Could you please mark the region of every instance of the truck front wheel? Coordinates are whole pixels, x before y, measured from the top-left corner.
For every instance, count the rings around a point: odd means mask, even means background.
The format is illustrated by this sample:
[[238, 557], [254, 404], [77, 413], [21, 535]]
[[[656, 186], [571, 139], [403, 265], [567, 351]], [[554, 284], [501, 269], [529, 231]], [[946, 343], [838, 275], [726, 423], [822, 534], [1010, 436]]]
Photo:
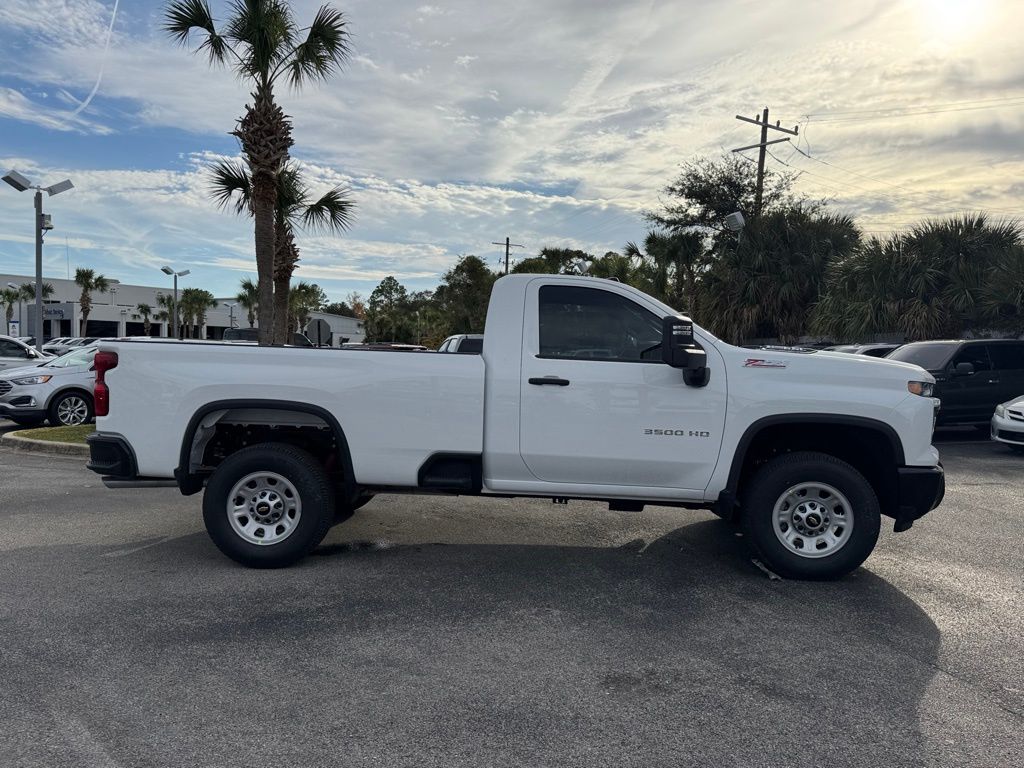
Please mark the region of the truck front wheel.
[[246, 448], [231, 455], [219, 465], [208, 482], [203, 501], [204, 524], [213, 542], [228, 557], [248, 567], [273, 568], [288, 566], [301, 559], [320, 543], [332, 524], [334, 515], [334, 491], [328, 474], [312, 454], [285, 443], [267, 443]]
[[770, 461], [757, 472], [743, 495], [741, 525], [746, 541], [769, 569], [785, 577], [804, 579], [834, 579], [845, 575], [865, 562], [876, 544], [880, 528], [880, 512], [877, 497], [871, 485], [853, 466], [830, 455], [816, 452], [797, 452], [780, 456]]

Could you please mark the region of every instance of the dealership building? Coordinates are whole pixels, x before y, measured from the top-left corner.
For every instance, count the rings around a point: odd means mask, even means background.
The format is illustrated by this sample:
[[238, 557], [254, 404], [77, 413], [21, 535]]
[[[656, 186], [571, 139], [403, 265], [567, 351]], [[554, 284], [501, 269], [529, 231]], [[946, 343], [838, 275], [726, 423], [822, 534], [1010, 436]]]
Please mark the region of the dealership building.
[[[108, 291], [91, 293], [92, 305], [86, 328], [82, 333], [80, 304], [81, 288], [71, 279], [44, 278], [44, 282], [53, 286], [54, 292], [43, 304], [43, 338], [78, 336], [115, 337], [144, 335], [144, 322], [137, 309], [139, 304], [149, 305], [155, 313], [159, 311], [158, 296], [173, 294], [173, 289], [123, 284], [112, 280]], [[228, 328], [248, 328], [247, 311], [230, 298], [217, 298], [217, 307], [207, 311], [204, 325], [200, 329], [199, 338], [218, 340]], [[329, 326], [331, 347], [348, 342], [362, 342], [365, 337], [363, 321], [353, 317], [314, 311], [310, 321], [322, 320]], [[13, 336], [35, 336], [35, 301], [26, 301], [15, 306], [10, 328], [1, 329]], [[34, 277], [24, 275], [0, 274], [0, 288], [15, 287], [34, 282]], [[150, 336], [161, 337], [171, 336], [171, 323], [150, 318]]]

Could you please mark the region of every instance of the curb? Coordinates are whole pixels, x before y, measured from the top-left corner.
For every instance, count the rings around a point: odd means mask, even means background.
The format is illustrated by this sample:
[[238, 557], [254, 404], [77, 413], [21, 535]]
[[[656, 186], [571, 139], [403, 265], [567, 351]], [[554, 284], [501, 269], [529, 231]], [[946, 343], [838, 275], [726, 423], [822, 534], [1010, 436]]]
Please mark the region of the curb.
[[37, 440], [21, 436], [21, 432], [12, 432], [0, 435], [0, 444], [11, 449], [44, 454], [88, 458], [90, 454], [89, 446], [73, 443]]

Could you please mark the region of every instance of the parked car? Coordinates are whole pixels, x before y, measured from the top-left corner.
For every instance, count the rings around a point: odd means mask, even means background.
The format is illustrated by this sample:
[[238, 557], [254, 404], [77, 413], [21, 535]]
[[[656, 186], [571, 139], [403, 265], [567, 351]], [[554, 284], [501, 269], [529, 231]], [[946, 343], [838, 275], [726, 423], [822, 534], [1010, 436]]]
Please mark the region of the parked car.
[[622, 282], [579, 276], [521, 274], [499, 278], [490, 296], [483, 355], [389, 353], [373, 351], [328, 354], [296, 348], [154, 343], [142, 340], [104, 341], [96, 358], [97, 432], [90, 437], [90, 467], [114, 487], [176, 485], [185, 495], [205, 491], [203, 513], [207, 531], [222, 553], [250, 567], [278, 567], [294, 563], [315, 548], [331, 528], [377, 492], [399, 492], [598, 499], [618, 511], [640, 511], [646, 503], [710, 509], [741, 526], [759, 561], [780, 574], [800, 578], [836, 578], [860, 566], [877, 544], [882, 515], [892, 516], [900, 532], [940, 503], [944, 489], [943, 471], [932, 443], [933, 377], [912, 364], [810, 351], [744, 350], [719, 340], [661, 302]]
[[93, 387], [95, 379], [93, 361], [97, 347], [88, 347], [71, 351], [59, 357], [50, 359], [32, 366], [0, 371], [0, 415], [24, 426], [35, 426], [46, 420], [53, 426], [73, 426], [88, 423], [93, 420]]
[[51, 342], [43, 346], [43, 350], [57, 356], [64, 354], [72, 349], [90, 345], [96, 342], [99, 337], [69, 337], [59, 343]]
[[996, 406], [990, 425], [991, 439], [1009, 445], [1019, 452], [1024, 452], [1024, 395], [1018, 397]]
[[0, 371], [11, 368], [22, 367], [29, 365], [34, 361], [42, 361], [52, 356], [45, 352], [41, 353], [35, 349], [16, 338], [0, 334]]
[[[226, 342], [236, 343], [241, 342], [250, 343], [254, 343], [258, 342], [258, 329], [254, 328], [232, 328], [234, 329], [225, 329], [222, 340]], [[314, 347], [313, 343], [302, 333], [294, 332], [291, 338], [291, 346], [306, 347]]]
[[465, 354], [481, 354], [483, 350], [483, 342], [484, 336], [481, 334], [461, 334], [448, 337], [440, 346], [437, 351], [441, 352]]
[[413, 352], [432, 351], [425, 346], [417, 344], [393, 342], [375, 342], [367, 343], [351, 342], [342, 344], [342, 349], [357, 350], [386, 351]]
[[900, 347], [902, 345], [890, 343], [871, 343], [869, 344], [851, 344], [825, 347], [823, 351], [833, 351], [851, 354], [857, 354], [880, 358], [888, 356], [891, 352]]
[[882, 358], [886, 357], [901, 346], [901, 344], [887, 343], [874, 343], [870, 344], [864, 344], [859, 346], [855, 353], [858, 354]]
[[1010, 340], [950, 340], [907, 343], [884, 359], [911, 363], [919, 366], [935, 376], [935, 396], [942, 400], [936, 426], [959, 425], [981, 425], [989, 423], [997, 405], [1024, 392], [1024, 341]]

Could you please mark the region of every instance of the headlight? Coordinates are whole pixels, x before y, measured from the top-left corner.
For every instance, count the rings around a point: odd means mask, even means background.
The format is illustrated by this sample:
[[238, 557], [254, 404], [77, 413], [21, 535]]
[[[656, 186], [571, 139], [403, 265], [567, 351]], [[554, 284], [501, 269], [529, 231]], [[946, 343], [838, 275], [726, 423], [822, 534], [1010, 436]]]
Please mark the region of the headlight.
[[1006, 410], [1004, 404], [998, 404], [995, 409], [995, 415], [1001, 418], [1005, 417], [1005, 412]]
[[12, 380], [13, 383], [19, 385], [34, 385], [46, 383], [53, 377], [49, 375], [41, 375], [15, 379]]
[[916, 381], [910, 381], [907, 385], [908, 391], [912, 394], [924, 397], [933, 397], [934, 384], [930, 382]]

